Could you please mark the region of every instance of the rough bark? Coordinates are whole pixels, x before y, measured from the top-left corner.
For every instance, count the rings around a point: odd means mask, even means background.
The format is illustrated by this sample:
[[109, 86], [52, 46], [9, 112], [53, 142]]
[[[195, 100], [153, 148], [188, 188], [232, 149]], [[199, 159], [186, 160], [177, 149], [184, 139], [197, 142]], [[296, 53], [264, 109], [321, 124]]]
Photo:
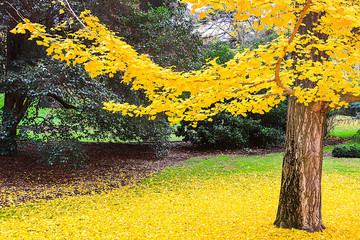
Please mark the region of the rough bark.
[[327, 114], [329, 111], [328, 103], [319, 102], [306, 106], [296, 102], [296, 98], [292, 97], [289, 100], [286, 137], [285, 150], [282, 171], [282, 176], [280, 196], [277, 217], [275, 223], [276, 226], [282, 228], [294, 228], [310, 232], [321, 231], [326, 229], [322, 222], [321, 207], [321, 180], [322, 170], [323, 148], [324, 130]]
[[[331, 109], [328, 102], [317, 102], [306, 105], [296, 102], [296, 97], [289, 97], [285, 150], [282, 169], [282, 175], [280, 195], [277, 216], [274, 224], [280, 228], [293, 228], [303, 230], [310, 232], [321, 231], [326, 229], [322, 222], [321, 207], [321, 183], [323, 152], [323, 144], [327, 114]], [[306, 34], [311, 31], [319, 38], [325, 41], [329, 36], [313, 31], [314, 25], [324, 13], [319, 13], [309, 12], [302, 21], [302, 24], [298, 31], [299, 34]], [[313, 48], [310, 54], [312, 61], [317, 61], [321, 62], [328, 57], [325, 52], [317, 51]], [[313, 88], [317, 84], [308, 80], [302, 80], [296, 79], [295, 86], [300, 86], [306, 88]], [[292, 57], [294, 60], [294, 68], [298, 60], [305, 57], [294, 54]]]

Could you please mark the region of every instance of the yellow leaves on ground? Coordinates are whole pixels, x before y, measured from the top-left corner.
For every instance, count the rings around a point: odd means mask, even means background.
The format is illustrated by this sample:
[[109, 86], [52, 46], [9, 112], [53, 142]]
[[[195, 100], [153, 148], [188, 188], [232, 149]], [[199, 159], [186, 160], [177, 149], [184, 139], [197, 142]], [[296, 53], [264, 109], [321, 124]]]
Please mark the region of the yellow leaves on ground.
[[1, 227], [0, 232], [0, 239], [134, 239], [297, 239], [360, 239], [360, 217], [360, 199], [359, 178], [336, 174], [325, 174], [323, 182], [323, 221], [327, 228], [324, 232], [311, 234], [303, 231], [278, 229], [272, 225], [276, 214], [278, 195], [278, 191], [280, 187], [280, 175], [272, 173], [263, 174], [249, 173], [238, 173], [225, 176], [210, 172], [202, 176], [185, 176], [180, 171], [177, 177], [173, 175], [167, 180], [158, 181], [156, 175], [150, 178], [144, 183], [128, 189], [115, 190], [109, 193], [62, 198], [38, 204], [3, 210], [0, 214]]

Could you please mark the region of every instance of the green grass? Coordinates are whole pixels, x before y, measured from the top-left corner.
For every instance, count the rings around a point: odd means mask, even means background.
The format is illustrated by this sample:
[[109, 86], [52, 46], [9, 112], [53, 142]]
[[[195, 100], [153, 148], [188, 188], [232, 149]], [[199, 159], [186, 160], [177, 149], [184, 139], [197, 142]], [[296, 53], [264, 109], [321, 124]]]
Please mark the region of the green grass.
[[4, 94], [2, 93], [0, 93], [0, 110], [4, 105]]
[[356, 119], [352, 117], [347, 116], [343, 116], [339, 115], [341, 116], [337, 116], [335, 121], [335, 125], [334, 129], [328, 134], [332, 137], [351, 138], [355, 135], [360, 128], [360, 120]]
[[352, 125], [346, 125], [344, 126], [339, 126], [335, 127], [334, 131], [331, 132], [330, 136], [337, 137], [345, 138], [349, 138], [353, 137], [360, 128], [360, 126]]
[[[205, 177], [214, 176], [231, 177], [237, 174], [246, 174], [273, 175], [280, 175], [282, 166], [283, 153], [251, 156], [223, 155], [203, 158], [203, 157], [191, 159], [187, 161], [180, 167], [167, 169], [155, 175], [151, 180], [154, 183], [154, 177], [160, 182], [164, 182], [165, 179], [170, 180], [176, 176], [177, 181], [179, 178]], [[323, 165], [324, 173], [334, 173], [355, 175], [360, 173], [360, 158], [354, 158], [350, 159], [346, 158], [334, 158], [324, 158]], [[324, 151], [330, 151], [334, 146], [330, 146]], [[354, 143], [343, 144], [346, 145], [354, 145]], [[144, 179], [143, 183], [148, 181], [148, 179]], [[360, 146], [360, 142], [356, 145]]]

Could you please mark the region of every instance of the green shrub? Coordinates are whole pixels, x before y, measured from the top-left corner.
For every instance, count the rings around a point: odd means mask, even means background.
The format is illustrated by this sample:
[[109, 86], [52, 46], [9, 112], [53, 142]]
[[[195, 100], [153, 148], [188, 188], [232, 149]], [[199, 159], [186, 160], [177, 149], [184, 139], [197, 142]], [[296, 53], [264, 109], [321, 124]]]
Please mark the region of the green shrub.
[[184, 137], [184, 141], [189, 141], [193, 144], [200, 146], [215, 148], [225, 148], [250, 147], [254, 146], [263, 147], [271, 147], [281, 145], [284, 139], [284, 133], [283, 126], [274, 127], [272, 126], [265, 126], [261, 119], [257, 119], [234, 116], [228, 113], [220, 113], [213, 117], [213, 121], [207, 121], [207, 120], [199, 122], [196, 128], [191, 126], [189, 122], [181, 122], [181, 125], [177, 128], [176, 135], [179, 137]]
[[360, 142], [360, 128], [353, 137], [353, 138], [356, 142]]
[[223, 65], [230, 60], [235, 56], [235, 51], [230, 48], [230, 43], [225, 41], [218, 41], [211, 43], [204, 47], [206, 48], [203, 53], [202, 53], [200, 58], [202, 63], [206, 63], [209, 59], [211, 60], [216, 58], [216, 62], [219, 64]]
[[75, 168], [85, 167], [85, 161], [87, 157], [84, 152], [82, 148], [78, 142], [68, 142], [63, 141], [59, 142], [50, 142], [52, 143], [43, 142], [38, 145], [39, 157], [38, 161], [43, 164], [53, 166], [67, 166]]
[[333, 149], [332, 154], [335, 157], [339, 157], [356, 158], [360, 158], [360, 147], [355, 145], [353, 145], [348, 147], [344, 146], [338, 146]]

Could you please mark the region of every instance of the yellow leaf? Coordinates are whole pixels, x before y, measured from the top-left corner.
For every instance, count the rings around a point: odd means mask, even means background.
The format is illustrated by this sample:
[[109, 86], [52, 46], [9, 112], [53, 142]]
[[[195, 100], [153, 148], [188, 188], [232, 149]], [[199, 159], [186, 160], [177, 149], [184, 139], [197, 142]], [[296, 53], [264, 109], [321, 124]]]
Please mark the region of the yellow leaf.
[[201, 11], [199, 18], [202, 19], [206, 17], [206, 13], [202, 12]]
[[11, 30], [10, 33], [15, 34], [17, 34], [17, 29], [15, 28]]
[[250, 16], [246, 14], [242, 14], [238, 13], [235, 17], [235, 20], [240, 21], [247, 20], [249, 17]]
[[259, 31], [260, 31], [264, 30], [264, 26], [262, 25], [258, 25], [260, 26], [257, 26], [256, 30]]

